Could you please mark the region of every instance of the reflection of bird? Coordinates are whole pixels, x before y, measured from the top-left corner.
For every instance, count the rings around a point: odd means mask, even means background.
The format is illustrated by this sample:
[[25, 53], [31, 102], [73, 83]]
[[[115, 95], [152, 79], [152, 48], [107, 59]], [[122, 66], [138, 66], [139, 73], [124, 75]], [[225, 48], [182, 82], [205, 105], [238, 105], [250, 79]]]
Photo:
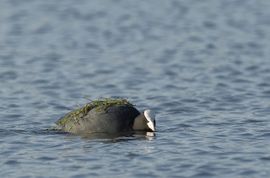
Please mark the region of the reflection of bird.
[[104, 99], [93, 101], [80, 108], [70, 112], [56, 122], [57, 126], [63, 131], [77, 134], [94, 133], [116, 133], [130, 131], [155, 131], [155, 116], [150, 110], [146, 110], [141, 113], [131, 104], [127, 100], [123, 99]]

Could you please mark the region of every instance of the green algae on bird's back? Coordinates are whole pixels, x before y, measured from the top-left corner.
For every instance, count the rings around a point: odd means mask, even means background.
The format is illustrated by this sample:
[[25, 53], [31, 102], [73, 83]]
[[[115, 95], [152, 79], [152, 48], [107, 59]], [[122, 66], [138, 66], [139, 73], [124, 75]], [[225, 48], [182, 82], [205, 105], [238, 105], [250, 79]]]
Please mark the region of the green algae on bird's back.
[[131, 104], [128, 100], [124, 99], [120, 99], [104, 98], [106, 99], [96, 100], [93, 101], [89, 104], [91, 104], [95, 107], [92, 108], [96, 108], [97, 111], [106, 111], [107, 109], [108, 108], [112, 106], [122, 105], [126, 105], [133, 106], [133, 104]]
[[66, 125], [69, 122], [79, 122], [79, 119], [85, 116], [90, 110], [94, 109], [98, 112], [106, 111], [109, 107], [114, 106], [123, 105], [134, 106], [126, 99], [118, 99], [110, 98], [106, 98], [104, 99], [100, 99], [91, 101], [91, 102], [86, 104], [82, 107], [74, 110], [70, 112], [56, 122], [57, 125], [62, 126]]

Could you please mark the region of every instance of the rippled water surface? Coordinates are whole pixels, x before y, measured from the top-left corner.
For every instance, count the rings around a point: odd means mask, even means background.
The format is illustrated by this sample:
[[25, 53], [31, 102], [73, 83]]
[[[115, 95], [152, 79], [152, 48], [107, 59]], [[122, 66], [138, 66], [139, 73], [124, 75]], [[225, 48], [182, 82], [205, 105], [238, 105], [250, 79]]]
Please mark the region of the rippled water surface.
[[[60, 1], [24, 0], [0, 0], [0, 152], [0, 177], [179, 177], [269, 177], [270, 171], [270, 1], [234, 0], [191, 0], [187, 1], [169, 0], [140, 0], [136, 1], [128, 0], [64, 0]], [[157, 112], [157, 132], [155, 137], [140, 135], [106, 138], [92, 138], [47, 131], [55, 121], [73, 108], [99, 97], [125, 97], [135, 104], [139, 110], [150, 108]]]

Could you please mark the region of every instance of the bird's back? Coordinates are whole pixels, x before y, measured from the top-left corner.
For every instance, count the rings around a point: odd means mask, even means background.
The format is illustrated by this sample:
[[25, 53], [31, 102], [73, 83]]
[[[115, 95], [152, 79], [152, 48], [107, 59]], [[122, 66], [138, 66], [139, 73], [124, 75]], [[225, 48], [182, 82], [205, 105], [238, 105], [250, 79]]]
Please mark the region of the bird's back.
[[[104, 110], [100, 110], [99, 108], [94, 108], [92, 109], [84, 115], [79, 116], [73, 115], [69, 116], [70, 118], [65, 117], [66, 121], [61, 124], [61, 120], [57, 122], [57, 126], [58, 124], [60, 126], [62, 130], [69, 132], [78, 134], [81, 133], [85, 134], [86, 133], [115, 133], [128, 131], [132, 130], [132, 126], [135, 118], [140, 114], [138, 110], [134, 107], [130, 105], [127, 105], [123, 105], [110, 106]], [[73, 118], [76, 117], [78, 118]]]

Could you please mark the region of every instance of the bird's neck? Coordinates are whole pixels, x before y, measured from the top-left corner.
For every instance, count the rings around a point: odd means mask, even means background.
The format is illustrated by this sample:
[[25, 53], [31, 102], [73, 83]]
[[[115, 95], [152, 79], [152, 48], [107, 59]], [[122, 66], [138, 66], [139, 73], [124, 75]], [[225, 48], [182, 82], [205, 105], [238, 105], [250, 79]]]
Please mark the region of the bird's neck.
[[135, 118], [133, 125], [133, 130], [146, 130], [148, 129], [146, 121], [146, 118], [145, 118], [143, 113], [141, 114]]

